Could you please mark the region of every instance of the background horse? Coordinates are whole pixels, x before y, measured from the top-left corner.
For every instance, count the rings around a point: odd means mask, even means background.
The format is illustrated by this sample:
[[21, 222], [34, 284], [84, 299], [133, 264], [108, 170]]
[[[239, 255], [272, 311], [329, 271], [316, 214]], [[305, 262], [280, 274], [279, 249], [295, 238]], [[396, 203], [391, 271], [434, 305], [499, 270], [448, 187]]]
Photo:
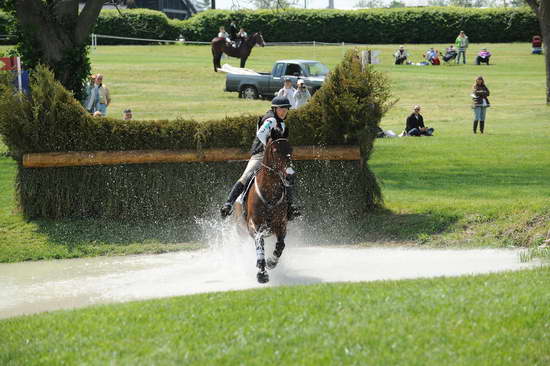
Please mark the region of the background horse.
[[223, 53], [232, 57], [241, 58], [240, 67], [245, 68], [246, 61], [250, 54], [253, 47], [258, 43], [262, 48], [265, 44], [263, 37], [260, 33], [255, 33], [242, 42], [238, 48], [233, 47], [227, 44], [226, 39], [217, 37], [211, 40], [211, 46], [215, 73], [221, 66], [220, 62]]
[[[245, 213], [242, 212], [242, 207], [238, 202], [235, 206], [234, 216], [255, 241], [258, 272], [257, 277], [258, 282], [265, 283], [269, 281], [269, 276], [265, 268], [274, 269], [285, 247], [284, 240], [286, 236], [288, 204], [286, 193], [287, 177], [295, 172], [291, 167], [291, 159], [292, 149], [286, 138], [270, 139], [266, 146], [262, 166], [258, 171], [255, 177], [255, 181], [252, 185], [245, 203], [247, 209]], [[274, 234], [277, 239], [274, 253], [266, 261], [264, 247], [264, 238]]]

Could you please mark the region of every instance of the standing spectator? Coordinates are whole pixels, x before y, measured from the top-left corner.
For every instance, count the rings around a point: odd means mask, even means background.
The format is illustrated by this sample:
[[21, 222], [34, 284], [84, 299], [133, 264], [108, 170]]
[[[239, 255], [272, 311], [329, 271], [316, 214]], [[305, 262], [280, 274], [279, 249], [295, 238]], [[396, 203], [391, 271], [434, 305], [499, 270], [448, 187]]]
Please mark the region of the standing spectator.
[[123, 111], [123, 120], [127, 121], [132, 120], [133, 117], [131, 109], [128, 108]]
[[231, 44], [231, 40], [229, 34], [225, 31], [225, 27], [224, 26], [220, 26], [219, 29], [218, 38], [224, 38], [226, 42], [226, 43]]
[[89, 112], [93, 114], [94, 110], [92, 110], [93, 108], [93, 104], [92, 100], [95, 98], [93, 94], [95, 86], [95, 82], [96, 76], [97, 75], [93, 74], [88, 81], [85, 86], [85, 97], [83, 105], [88, 111]]
[[482, 76], [479, 76], [476, 80], [473, 86], [473, 90], [471, 95], [473, 99], [472, 107], [474, 111], [473, 131], [475, 135], [479, 121], [479, 129], [481, 134], [485, 133], [484, 132], [484, 127], [486, 115], [486, 110], [490, 105], [488, 98], [490, 94], [489, 90], [485, 84]]
[[240, 29], [236, 36], [236, 48], [239, 48], [242, 42], [246, 40], [248, 37], [248, 36], [244, 28], [240, 28]]
[[234, 40], [237, 38], [237, 31], [238, 29], [235, 20], [232, 20], [230, 24], [229, 32], [229, 36]]
[[103, 79], [103, 75], [97, 73], [95, 83], [97, 92], [96, 95], [96, 106], [95, 110], [100, 111], [103, 116], [107, 116], [107, 107], [111, 104], [111, 99], [109, 90], [106, 85], [102, 84]]
[[296, 109], [303, 105], [304, 105], [308, 102], [311, 97], [311, 95], [303, 80], [299, 79], [297, 82], [297, 89], [295, 93], [294, 94], [294, 103], [293, 108]]
[[408, 52], [405, 50], [403, 45], [401, 45], [394, 55], [395, 59], [395, 63], [396, 65], [400, 65], [404, 63], [407, 60], [408, 56]]
[[296, 92], [296, 90], [292, 85], [292, 80], [288, 77], [284, 79], [283, 89], [282, 87], [277, 94], [277, 96], [282, 97], [286, 97], [289, 101], [292, 109], [295, 104], [295, 101], [294, 96]]
[[463, 59], [463, 64], [466, 64], [466, 49], [467, 49], [469, 45], [469, 41], [467, 36], [465, 35], [464, 31], [460, 31], [459, 35], [458, 36], [455, 41], [455, 45], [458, 50], [458, 56], [456, 60], [457, 65], [460, 62], [461, 54]]
[[488, 48], [483, 48], [479, 53], [477, 57], [476, 58], [476, 64], [479, 65], [482, 63], [487, 63], [485, 64], [489, 65], [489, 60], [491, 56], [491, 53], [486, 49]]
[[407, 118], [405, 131], [408, 136], [421, 136], [423, 135], [428, 136], [432, 136], [435, 128], [429, 128], [425, 127], [423, 117], [420, 113], [421, 109], [419, 105], [415, 105], [412, 114]]

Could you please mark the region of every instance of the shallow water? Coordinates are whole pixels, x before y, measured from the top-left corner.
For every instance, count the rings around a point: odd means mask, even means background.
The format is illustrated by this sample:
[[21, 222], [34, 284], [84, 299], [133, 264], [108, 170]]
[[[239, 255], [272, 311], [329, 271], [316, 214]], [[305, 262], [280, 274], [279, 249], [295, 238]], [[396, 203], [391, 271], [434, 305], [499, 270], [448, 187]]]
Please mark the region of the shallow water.
[[7, 264], [0, 264], [0, 318], [47, 311], [80, 307], [102, 303], [110, 303], [216, 291], [225, 291], [273, 286], [348, 281], [366, 281], [459, 275], [529, 268], [537, 263], [520, 263], [518, 250], [492, 249], [460, 250], [442, 250], [398, 248], [302, 247], [287, 246], [278, 267], [270, 272], [271, 280], [267, 285], [257, 284], [255, 276], [255, 252], [251, 240], [245, 240], [240, 244], [222, 243], [200, 251], [163, 254], [120, 257], [106, 257]]

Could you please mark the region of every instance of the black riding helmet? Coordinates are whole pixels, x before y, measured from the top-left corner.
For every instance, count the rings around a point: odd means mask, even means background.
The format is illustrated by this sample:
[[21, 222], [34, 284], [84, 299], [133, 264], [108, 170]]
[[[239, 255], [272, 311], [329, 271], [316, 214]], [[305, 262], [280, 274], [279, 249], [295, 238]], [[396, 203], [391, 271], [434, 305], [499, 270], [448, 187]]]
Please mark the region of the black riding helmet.
[[271, 104], [272, 104], [271, 107], [290, 108], [291, 106], [290, 102], [287, 97], [279, 96], [275, 96], [277, 97], [273, 98]]

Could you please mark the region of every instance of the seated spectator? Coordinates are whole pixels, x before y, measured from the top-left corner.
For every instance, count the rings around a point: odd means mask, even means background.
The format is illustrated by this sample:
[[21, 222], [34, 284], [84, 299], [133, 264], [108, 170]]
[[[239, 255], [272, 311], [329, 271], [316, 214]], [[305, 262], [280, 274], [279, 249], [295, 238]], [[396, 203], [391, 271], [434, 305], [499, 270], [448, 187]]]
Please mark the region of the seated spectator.
[[536, 35], [532, 37], [532, 54], [541, 54], [543, 53], [542, 44], [542, 39], [540, 36]]
[[440, 51], [433, 49], [435, 48], [430, 48], [424, 55], [427, 61], [428, 62], [432, 65], [440, 65], [439, 52]]
[[454, 45], [450, 45], [450, 47], [446, 49], [445, 54], [443, 57], [443, 61], [446, 62], [448, 62], [455, 59], [456, 58], [458, 53], [457, 52], [456, 47], [455, 49]]
[[486, 49], [488, 48], [483, 48], [479, 53], [477, 57], [476, 58], [476, 64], [479, 65], [482, 63], [487, 63], [485, 64], [489, 65], [489, 60], [491, 56], [491, 53]]
[[311, 97], [311, 95], [307, 87], [302, 79], [297, 80], [297, 88], [294, 94], [294, 102], [293, 109], [296, 109], [303, 105], [304, 105], [308, 102]]
[[124, 110], [123, 115], [123, 120], [128, 121], [128, 120], [132, 120], [132, 113], [131, 109], [127, 108], [129, 109]]
[[400, 65], [406, 62], [408, 57], [408, 52], [405, 50], [403, 45], [401, 45], [394, 55], [395, 59], [395, 63], [396, 65]]
[[425, 127], [423, 117], [420, 113], [420, 109], [421, 109], [419, 105], [415, 105], [414, 108], [413, 113], [407, 118], [405, 131], [407, 136], [432, 136], [435, 129]]

